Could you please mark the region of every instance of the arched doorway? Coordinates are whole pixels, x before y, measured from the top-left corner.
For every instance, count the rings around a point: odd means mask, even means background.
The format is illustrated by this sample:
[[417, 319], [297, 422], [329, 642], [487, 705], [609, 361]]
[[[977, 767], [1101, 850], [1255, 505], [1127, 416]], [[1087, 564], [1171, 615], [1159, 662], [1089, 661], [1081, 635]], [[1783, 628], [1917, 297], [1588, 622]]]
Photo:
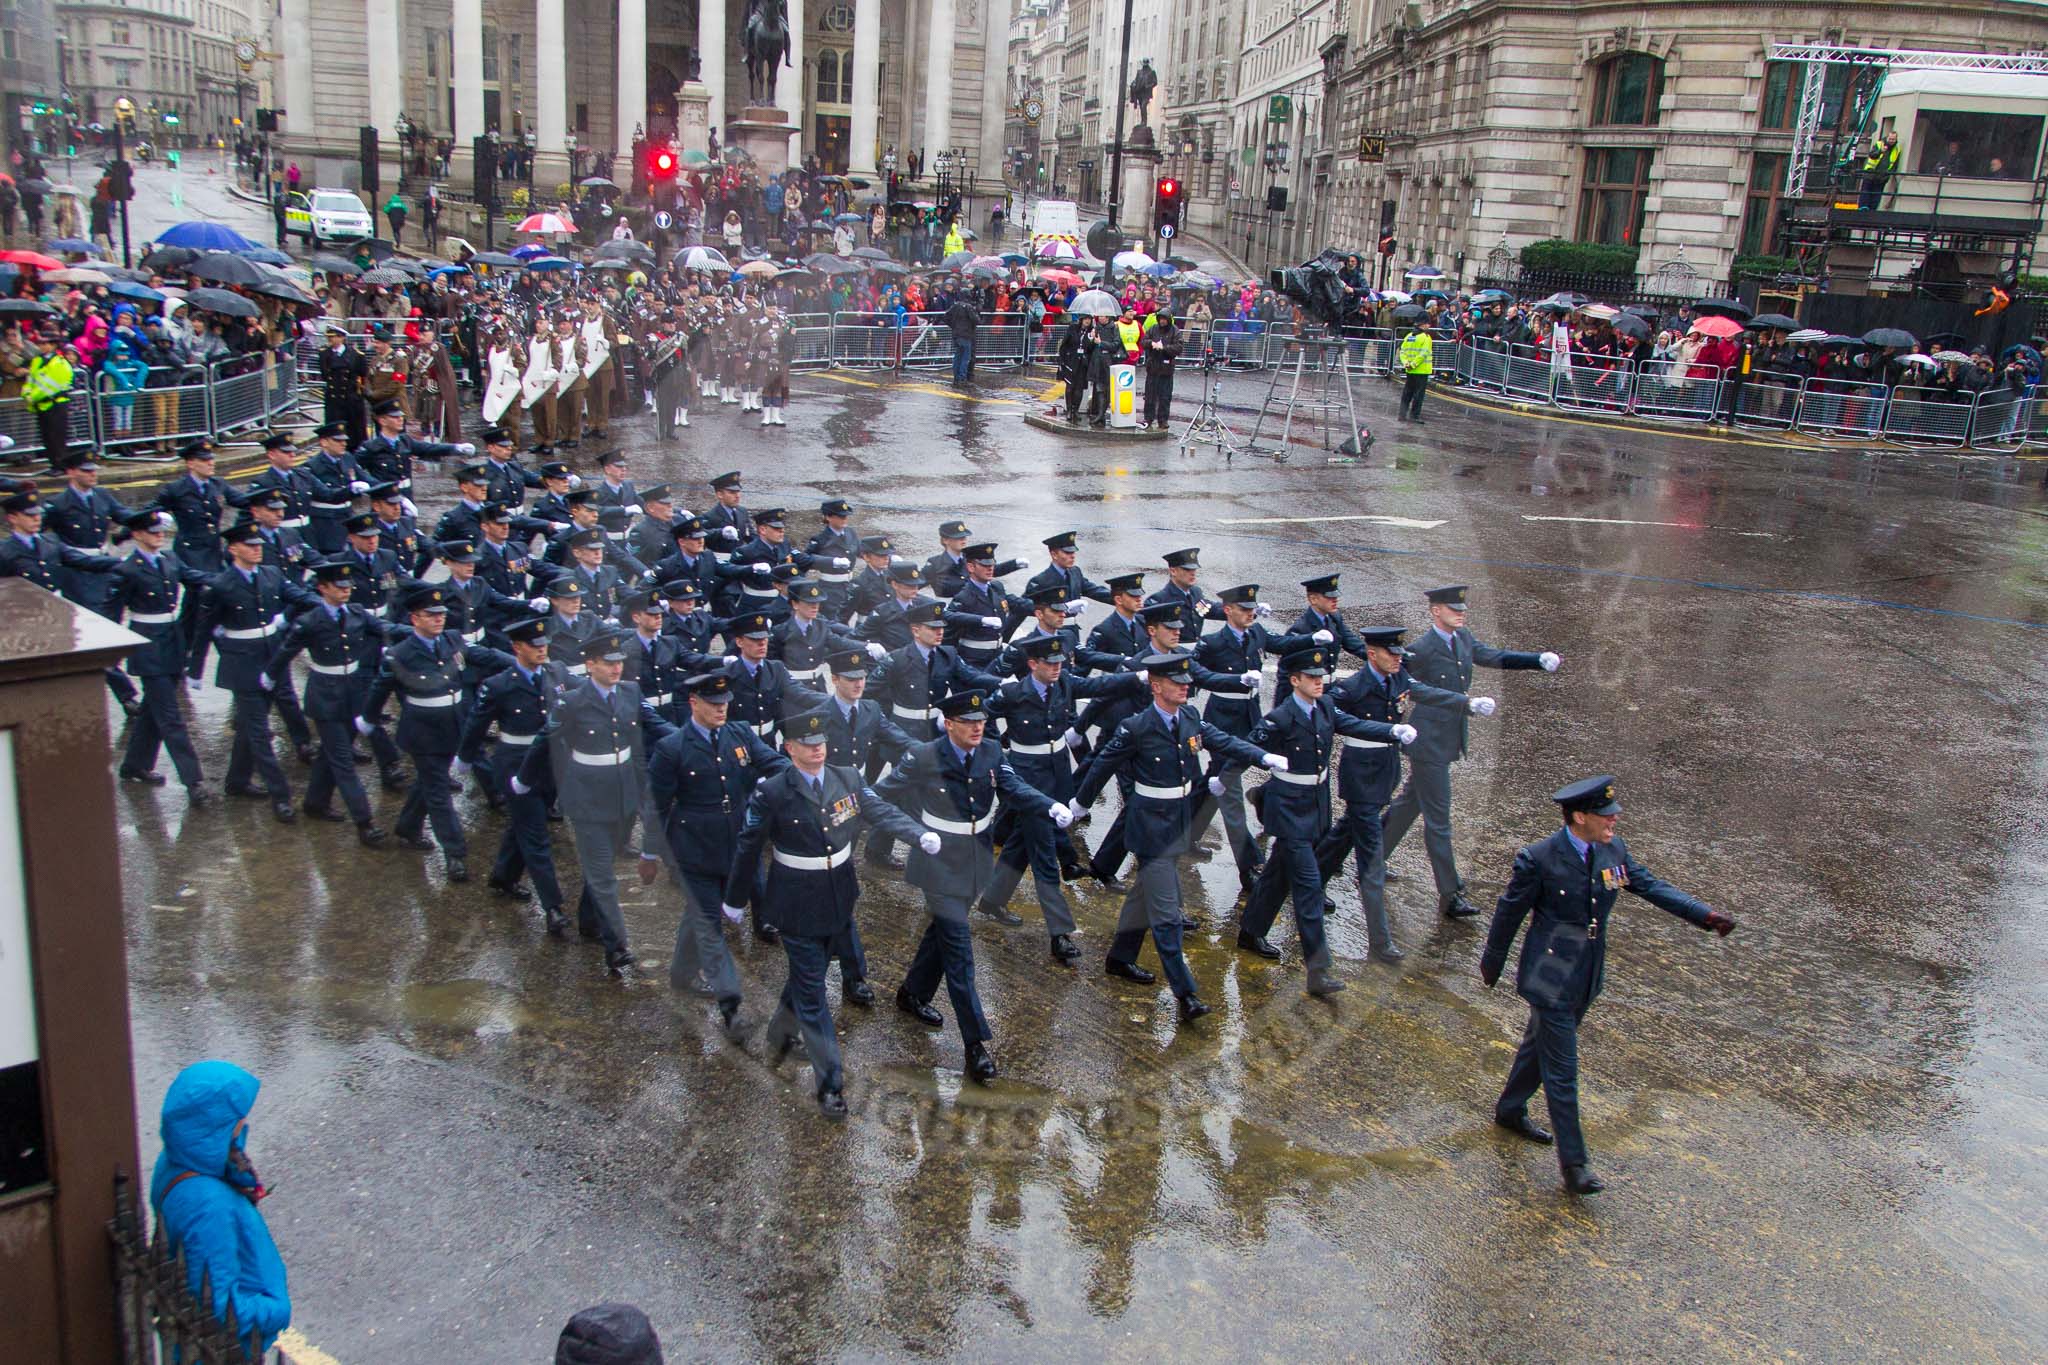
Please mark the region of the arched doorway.
[[649, 47], [646, 79], [647, 107], [646, 131], [650, 142], [672, 141], [677, 131], [676, 94], [681, 84], [680, 71], [688, 69], [689, 48]]
[[843, 174], [849, 167], [850, 124], [853, 95], [853, 64], [852, 41], [854, 13], [852, 4], [833, 0], [821, 12], [815, 31], [815, 54], [807, 64], [813, 87], [808, 106], [814, 113], [810, 151], [824, 171]]

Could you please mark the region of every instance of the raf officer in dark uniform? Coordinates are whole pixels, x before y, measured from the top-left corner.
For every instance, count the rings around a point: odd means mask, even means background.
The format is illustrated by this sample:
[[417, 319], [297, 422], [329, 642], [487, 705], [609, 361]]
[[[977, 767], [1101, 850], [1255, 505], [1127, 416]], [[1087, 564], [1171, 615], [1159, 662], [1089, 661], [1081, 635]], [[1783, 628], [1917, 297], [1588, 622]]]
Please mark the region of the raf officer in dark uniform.
[[[670, 985], [677, 990], [700, 990], [717, 1000], [728, 1030], [733, 1027], [742, 999], [739, 977], [721, 933], [721, 906], [748, 907], [759, 859], [739, 868], [733, 856], [752, 791], [760, 780], [779, 771], [789, 762], [747, 725], [728, 719], [733, 684], [725, 671], [713, 671], [687, 679], [688, 718], [652, 748], [648, 768], [653, 828], [643, 833], [643, 844], [659, 833], [684, 901], [670, 969]], [[745, 886], [729, 885], [729, 875], [743, 879]]]
[[1333, 975], [1324, 930], [1325, 892], [1314, 850], [1331, 825], [1330, 763], [1338, 737], [1407, 744], [1417, 736], [1412, 725], [1366, 720], [1338, 710], [1323, 694], [1336, 652], [1320, 644], [1284, 657], [1281, 667], [1292, 695], [1269, 712], [1252, 731], [1250, 742], [1268, 752], [1286, 755], [1286, 769], [1275, 772], [1260, 801], [1261, 821], [1274, 840], [1272, 856], [1255, 887], [1239, 926], [1238, 946], [1275, 958], [1279, 952], [1266, 939], [1279, 898], [1274, 886], [1284, 883], [1290, 890], [1310, 995], [1325, 996], [1344, 990], [1344, 983]]
[[[181, 449], [185, 474], [160, 486], [152, 501], [176, 522], [176, 547], [182, 563], [212, 575], [227, 566], [221, 533], [225, 525], [225, 510], [233, 493], [228, 484], [215, 476], [215, 453], [211, 440], [203, 438]], [[187, 643], [187, 676], [195, 681], [201, 678], [210, 641], [198, 625], [203, 593], [187, 593], [179, 622]]]
[[[850, 524], [852, 506], [845, 499], [833, 498], [820, 503], [820, 514], [824, 525], [806, 541], [804, 549], [817, 573], [818, 580], [825, 588], [824, 615], [833, 622], [845, 620], [854, 572], [852, 566], [860, 556], [862, 542]], [[846, 567], [838, 567], [837, 560], [847, 560]]]
[[1566, 786], [1552, 795], [1563, 811], [1565, 827], [1517, 852], [1509, 884], [1497, 903], [1480, 964], [1480, 977], [1489, 988], [1501, 977], [1511, 945], [1526, 918], [1531, 922], [1519, 959], [1516, 988], [1530, 1006], [1530, 1018], [1494, 1111], [1497, 1124], [1541, 1145], [1554, 1139], [1528, 1117], [1526, 1106], [1540, 1084], [1546, 1095], [1565, 1185], [1574, 1194], [1597, 1194], [1606, 1184], [1592, 1172], [1579, 1120], [1577, 1096], [1577, 1029], [1602, 987], [1616, 895], [1625, 890], [1694, 925], [1727, 936], [1735, 926], [1734, 919], [1658, 878], [1632, 856], [1615, 831], [1620, 811], [1614, 777], [1603, 774]]
[[[1479, 911], [1464, 897], [1464, 884], [1456, 868], [1451, 831], [1451, 764], [1465, 756], [1468, 740], [1468, 713], [1452, 708], [1434, 707], [1415, 713], [1419, 739], [1409, 751], [1409, 779], [1388, 808], [1383, 826], [1384, 856], [1388, 861], [1419, 812], [1425, 824], [1425, 842], [1443, 915], [1468, 918]], [[1466, 585], [1452, 585], [1427, 591], [1431, 624], [1407, 651], [1407, 668], [1416, 681], [1460, 694], [1470, 692], [1474, 666], [1555, 672], [1562, 660], [1556, 653], [1506, 651], [1477, 641], [1465, 625], [1468, 594]]]
[[[355, 727], [367, 737], [380, 722], [384, 702], [396, 692], [401, 706], [395, 742], [413, 760], [415, 772], [394, 828], [401, 843], [425, 852], [440, 845], [450, 883], [467, 882], [466, 837], [454, 804], [451, 768], [460, 747], [462, 678], [467, 654], [459, 639], [445, 632], [449, 609], [444, 584], [419, 584], [408, 590], [403, 605], [413, 629], [388, 647]], [[425, 839], [423, 826], [431, 821], [435, 841]]]
[[942, 550], [928, 558], [923, 568], [923, 578], [933, 595], [943, 599], [952, 597], [965, 582], [966, 574], [963, 554], [971, 533], [965, 522], [955, 520], [942, 523], [937, 530]]
[[1199, 638], [1206, 622], [1219, 619], [1222, 614], [1220, 607], [1209, 599], [1197, 581], [1199, 573], [1199, 549], [1186, 548], [1163, 555], [1169, 581], [1146, 599], [1146, 604], [1175, 603], [1181, 607], [1181, 629], [1183, 638], [1191, 642]]
[[924, 827], [908, 865], [907, 881], [922, 891], [930, 919], [896, 1000], [898, 1008], [929, 1027], [941, 1027], [942, 1015], [929, 1003], [943, 975], [965, 1047], [965, 1069], [970, 1077], [984, 1084], [994, 1079], [998, 1070], [985, 1045], [992, 1036], [975, 984], [969, 906], [992, 882], [992, 831], [998, 795], [1027, 815], [1048, 815], [1062, 829], [1072, 822], [1072, 812], [1018, 778], [995, 742], [985, 737], [987, 692], [978, 688], [950, 695], [940, 702], [946, 733], [907, 750], [902, 764], [881, 781], [875, 791]]
[[905, 615], [922, 597], [923, 577], [917, 566], [906, 561], [890, 564], [882, 575], [887, 596], [876, 600], [865, 612], [859, 631], [862, 638], [880, 644], [889, 652], [899, 650], [910, 645], [912, 633]]
[[989, 671], [1010, 632], [1030, 613], [1029, 603], [1011, 597], [999, 576], [1022, 566], [1013, 560], [999, 566], [994, 542], [970, 545], [963, 550], [965, 576], [958, 590], [947, 602], [945, 617], [948, 639], [965, 663], [976, 670]]
[[1078, 567], [1077, 532], [1068, 530], [1044, 539], [1050, 561], [1048, 567], [1032, 577], [1026, 584], [1026, 595], [1031, 596], [1044, 587], [1059, 585], [1067, 590], [1071, 601], [1090, 599], [1106, 604], [1112, 601], [1113, 593], [1108, 585], [1094, 582]]
[[711, 542], [713, 559], [720, 564], [726, 563], [740, 546], [755, 538], [756, 532], [753, 517], [742, 504], [742, 476], [739, 471], [729, 471], [710, 480], [715, 503], [699, 517]]
[[449, 443], [417, 440], [405, 432], [406, 415], [397, 399], [386, 399], [372, 409], [378, 431], [355, 450], [355, 457], [367, 480], [392, 482], [400, 494], [411, 494], [415, 459], [440, 460], [452, 456], [471, 456], [477, 448], [469, 442]]
[[285, 580], [279, 570], [263, 563], [263, 535], [256, 525], [244, 521], [224, 533], [232, 565], [211, 577], [198, 629], [214, 642], [219, 655], [215, 684], [233, 694], [234, 741], [224, 786], [229, 796], [258, 797], [249, 783], [252, 775], [260, 779], [278, 821], [289, 823], [296, 818], [288, 782], [273, 752], [269, 718], [276, 688], [265, 670], [277, 635], [284, 629], [286, 611], [317, 605], [318, 598]]
[[[129, 509], [97, 484], [99, 466], [89, 452], [73, 457], [65, 469], [67, 486], [50, 496], [44, 504], [43, 529], [68, 546], [92, 554], [104, 553], [111, 533]], [[113, 582], [105, 573], [63, 570], [57, 576], [65, 597], [104, 616], [115, 615], [109, 603], [113, 593]], [[119, 666], [105, 669], [106, 683], [125, 713], [132, 719], [140, 713], [136, 688]]]
[[368, 373], [367, 359], [351, 342], [346, 332], [340, 326], [331, 326], [327, 340], [328, 344], [319, 354], [318, 369], [324, 388], [323, 422], [344, 429], [351, 447], [362, 445], [366, 434], [365, 409], [363, 390]]
[[[1365, 658], [1365, 645], [1358, 633], [1345, 622], [1340, 610], [1339, 573], [1331, 573], [1302, 581], [1307, 603], [1305, 609], [1287, 629], [1290, 636], [1309, 635], [1318, 643], [1332, 645], [1341, 653], [1348, 653], [1360, 659]], [[1276, 679], [1272, 703], [1277, 706], [1290, 691], [1285, 677]]]
[[[564, 938], [568, 924], [553, 856], [548, 816], [552, 791], [513, 791], [510, 780], [518, 774], [528, 751], [537, 743], [556, 700], [571, 679], [567, 671], [547, 659], [547, 618], [535, 615], [506, 627], [513, 665], [483, 679], [468, 715], [458, 756], [478, 770], [490, 772], [500, 784], [509, 818], [487, 881], [493, 892], [508, 899], [523, 900], [528, 891], [519, 879], [522, 872], [529, 874], [541, 905], [545, 929], [551, 937]], [[493, 725], [497, 731], [497, 746], [487, 757], [482, 747]]]
[[201, 786], [201, 770], [179, 704], [179, 685], [185, 669], [185, 637], [178, 623], [181, 592], [197, 595], [204, 591], [209, 575], [184, 563], [164, 547], [171, 517], [152, 506], [125, 515], [122, 522], [135, 548], [109, 575], [113, 591], [109, 606], [125, 614], [126, 625], [150, 644], [129, 654], [124, 666], [141, 685], [140, 713], [132, 723], [118, 773], [122, 781], [161, 786], [165, 780], [154, 771], [159, 747], [168, 754], [192, 806], [202, 806], [212, 799]]
[[893, 561], [894, 540], [885, 535], [862, 537], [858, 544], [860, 567], [853, 571], [841, 619], [846, 621], [865, 616], [893, 596], [887, 575]]
[[753, 874], [767, 851], [769, 862], [760, 898], [763, 917], [779, 929], [789, 969], [776, 1013], [768, 1025], [767, 1040], [778, 1063], [801, 1037], [813, 1068], [818, 1104], [828, 1118], [844, 1118], [843, 1070], [824, 985], [832, 951], [852, 930], [859, 886], [852, 854], [860, 830], [884, 825], [905, 841], [925, 838], [918, 825], [872, 790], [857, 767], [831, 762], [827, 715], [814, 710], [790, 721], [784, 738], [791, 764], [754, 785], [727, 884], [738, 899], [726, 912], [736, 917], [753, 891]]
[[346, 428], [340, 422], [330, 422], [314, 429], [317, 451], [295, 471], [310, 480], [315, 487], [310, 502], [310, 520], [305, 537], [323, 555], [332, 555], [342, 550], [353, 497], [366, 493], [369, 486], [352, 456]]
[[404, 629], [374, 617], [350, 601], [354, 584], [351, 567], [344, 559], [321, 561], [313, 571], [319, 605], [302, 610], [279, 637], [265, 669], [270, 680], [288, 680], [293, 659], [304, 651], [309, 667], [304, 693], [304, 711], [319, 735], [319, 750], [302, 805], [307, 816], [330, 821], [345, 818], [330, 805], [332, 795], [338, 791], [365, 847], [378, 845], [388, 834], [375, 824], [368, 798], [355, 772], [353, 719], [361, 713], [378, 669], [386, 639]]

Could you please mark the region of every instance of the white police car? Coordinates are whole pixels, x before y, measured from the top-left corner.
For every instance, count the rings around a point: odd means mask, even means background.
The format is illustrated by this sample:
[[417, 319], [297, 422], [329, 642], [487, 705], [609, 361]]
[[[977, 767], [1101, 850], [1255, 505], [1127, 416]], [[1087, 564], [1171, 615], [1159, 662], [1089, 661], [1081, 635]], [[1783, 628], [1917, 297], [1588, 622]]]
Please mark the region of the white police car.
[[310, 244], [321, 244], [370, 238], [375, 235], [374, 221], [360, 198], [348, 190], [317, 188], [308, 193], [294, 193], [287, 196], [286, 227], [288, 233], [302, 237]]

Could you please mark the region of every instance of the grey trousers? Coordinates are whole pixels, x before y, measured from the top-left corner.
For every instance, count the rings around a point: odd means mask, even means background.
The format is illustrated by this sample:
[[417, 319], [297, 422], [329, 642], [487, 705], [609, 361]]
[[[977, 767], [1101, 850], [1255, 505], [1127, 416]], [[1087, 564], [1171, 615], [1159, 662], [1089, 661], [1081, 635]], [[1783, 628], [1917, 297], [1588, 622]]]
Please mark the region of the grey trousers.
[[684, 903], [679, 923], [669, 977], [671, 986], [680, 990], [696, 989], [700, 978], [706, 991], [719, 1001], [739, 1001], [743, 994], [736, 967], [724, 938], [721, 922], [724, 887], [719, 878], [681, 872], [671, 856], [667, 866], [682, 890]]
[[1463, 885], [1455, 863], [1450, 822], [1451, 802], [1450, 765], [1411, 761], [1407, 781], [1396, 794], [1383, 819], [1383, 860], [1388, 860], [1419, 813], [1424, 821], [1425, 841], [1440, 904], [1448, 904], [1462, 893]]
[[619, 901], [618, 883], [615, 864], [618, 857], [630, 845], [637, 815], [620, 820], [571, 821], [583, 878], [584, 906], [594, 911], [600, 938], [609, 953], [624, 952], [627, 946], [627, 936]]

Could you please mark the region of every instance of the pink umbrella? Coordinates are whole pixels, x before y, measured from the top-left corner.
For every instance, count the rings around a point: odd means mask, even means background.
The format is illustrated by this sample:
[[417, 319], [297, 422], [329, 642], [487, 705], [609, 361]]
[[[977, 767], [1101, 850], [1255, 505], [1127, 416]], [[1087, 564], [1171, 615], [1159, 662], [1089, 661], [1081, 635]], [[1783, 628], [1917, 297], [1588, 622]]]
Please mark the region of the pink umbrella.
[[536, 234], [569, 234], [575, 231], [574, 227], [557, 214], [543, 212], [530, 215], [518, 225], [517, 231]]
[[1740, 335], [1744, 329], [1742, 324], [1733, 319], [1716, 315], [1697, 318], [1691, 326], [1690, 332], [1717, 338], [1725, 338]]

